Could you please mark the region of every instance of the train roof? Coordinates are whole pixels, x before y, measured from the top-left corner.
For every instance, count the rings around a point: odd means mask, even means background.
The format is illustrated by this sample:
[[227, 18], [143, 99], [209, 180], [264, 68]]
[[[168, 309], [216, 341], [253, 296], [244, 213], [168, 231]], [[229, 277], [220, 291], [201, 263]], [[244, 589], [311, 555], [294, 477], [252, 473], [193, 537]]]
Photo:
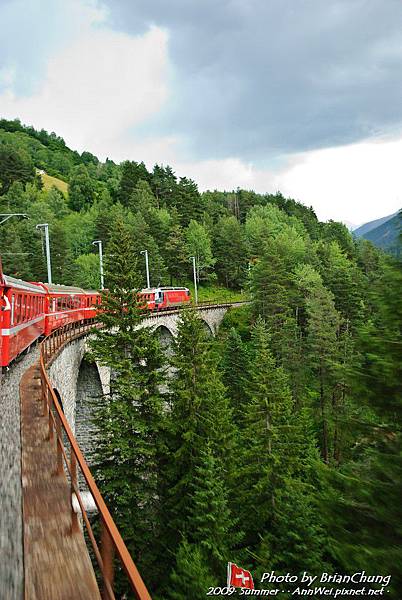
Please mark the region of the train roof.
[[3, 281], [5, 287], [15, 288], [27, 291], [43, 294], [46, 292], [42, 287], [37, 284], [24, 281], [20, 279], [9, 276], [3, 274]]
[[84, 290], [83, 288], [72, 286], [67, 286], [59, 284], [40, 283], [43, 288], [51, 294], [67, 294], [72, 295], [77, 294], [92, 295], [100, 293], [93, 290]]
[[157, 290], [168, 291], [172, 291], [176, 290], [177, 291], [181, 291], [186, 290], [184, 291], [189, 291], [188, 287], [183, 286], [179, 287], [167, 286], [165, 287], [161, 287], [145, 288], [141, 290], [140, 289], [141, 293], [147, 293], [154, 292]]

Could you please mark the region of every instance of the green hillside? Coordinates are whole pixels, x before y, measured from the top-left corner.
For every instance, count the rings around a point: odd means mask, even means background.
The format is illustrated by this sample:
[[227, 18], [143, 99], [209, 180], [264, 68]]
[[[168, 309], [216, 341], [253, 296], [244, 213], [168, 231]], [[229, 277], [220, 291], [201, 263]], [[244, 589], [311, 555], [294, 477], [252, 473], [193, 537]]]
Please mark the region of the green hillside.
[[400, 239], [402, 227], [401, 213], [393, 213], [395, 214], [364, 224], [352, 232], [355, 237], [361, 237], [370, 241], [378, 247], [391, 254], [397, 256], [401, 256], [401, 239]]
[[401, 241], [402, 221], [400, 213], [390, 219], [364, 234], [364, 238], [370, 241], [377, 246], [392, 254], [399, 256], [401, 255]]
[[339, 238], [345, 247], [354, 245], [345, 228], [339, 224], [320, 224], [312, 209], [279, 194], [259, 194], [246, 190], [200, 193], [195, 182], [184, 176], [178, 177], [169, 166], [156, 165], [150, 172], [142, 162], [128, 161], [118, 164], [110, 160], [103, 163], [89, 152], [78, 153], [68, 148], [61, 137], [20, 124], [19, 120], [9, 121], [2, 119], [0, 123], [0, 160], [1, 202], [5, 211], [26, 212], [31, 219], [25, 222], [14, 220], [0, 231], [4, 269], [11, 274], [31, 280], [47, 278], [40, 236], [32, 225], [47, 221], [50, 226], [52, 260], [55, 280], [61, 283], [73, 283], [90, 287], [98, 285], [98, 264], [93, 239], [102, 239], [105, 253], [117, 219], [123, 219], [131, 228], [134, 246], [139, 252], [145, 248], [149, 251], [152, 284], [180, 283], [193, 279], [189, 256], [197, 255], [199, 284], [205, 288], [200, 297], [210, 296], [215, 285], [222, 296], [222, 287], [238, 292], [246, 286], [249, 267], [258, 257], [267, 238], [274, 232], [294, 237], [295, 243], [305, 244], [307, 239], [317, 242], [321, 238]]

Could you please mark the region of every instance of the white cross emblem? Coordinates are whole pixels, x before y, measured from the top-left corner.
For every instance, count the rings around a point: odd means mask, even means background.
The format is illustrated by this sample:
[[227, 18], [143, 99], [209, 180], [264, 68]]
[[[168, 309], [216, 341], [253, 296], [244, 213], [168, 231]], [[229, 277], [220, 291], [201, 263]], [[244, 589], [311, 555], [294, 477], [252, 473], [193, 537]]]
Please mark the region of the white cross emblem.
[[250, 578], [243, 573], [240, 574], [236, 574], [234, 578], [241, 579], [243, 587]]

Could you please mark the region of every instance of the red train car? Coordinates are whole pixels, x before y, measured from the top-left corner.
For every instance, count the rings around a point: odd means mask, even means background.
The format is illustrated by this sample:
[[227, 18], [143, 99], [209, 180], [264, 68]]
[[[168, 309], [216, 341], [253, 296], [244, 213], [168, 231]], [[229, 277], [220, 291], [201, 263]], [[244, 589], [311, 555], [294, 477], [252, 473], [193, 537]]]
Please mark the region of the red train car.
[[184, 287], [161, 287], [157, 288], [145, 288], [138, 293], [139, 299], [144, 299], [144, 304], [148, 310], [155, 311], [166, 310], [187, 304], [191, 301], [189, 289]]
[[100, 294], [95, 291], [87, 291], [77, 287], [51, 284], [37, 283], [36, 285], [42, 288], [46, 294], [47, 301], [46, 308], [46, 314], [45, 335], [49, 335], [54, 330], [66, 324], [93, 317], [96, 313], [96, 307], [100, 302]]
[[16, 278], [4, 275], [0, 258], [0, 366], [4, 367], [8, 365], [34, 342], [42, 336], [50, 334], [55, 329], [65, 324], [94, 317], [101, 299], [100, 295], [97, 291], [85, 290], [75, 287], [30, 282], [26, 282]]
[[0, 273], [0, 317], [1, 339], [1, 367], [6, 366], [34, 342], [38, 338], [45, 333], [46, 325], [46, 311], [47, 301], [46, 292], [38, 286], [12, 277], [6, 276]]

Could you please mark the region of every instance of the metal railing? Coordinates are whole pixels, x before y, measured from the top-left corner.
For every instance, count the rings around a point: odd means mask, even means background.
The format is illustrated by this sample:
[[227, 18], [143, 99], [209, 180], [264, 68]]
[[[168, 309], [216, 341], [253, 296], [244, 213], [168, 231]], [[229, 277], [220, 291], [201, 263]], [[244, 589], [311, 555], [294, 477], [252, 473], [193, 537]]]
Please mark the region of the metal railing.
[[[87, 333], [94, 327], [94, 319], [90, 319], [76, 323], [72, 323], [61, 327], [53, 332], [41, 343], [40, 364], [40, 371], [42, 391], [43, 413], [48, 419], [49, 433], [49, 440], [53, 440], [56, 435], [57, 457], [57, 474], [62, 475], [69, 475], [71, 498], [71, 535], [83, 534], [79, 520], [79, 516], [73, 506], [73, 496], [77, 499], [80, 508], [83, 521], [101, 574], [103, 586], [102, 595], [103, 600], [115, 600], [115, 595], [113, 590], [114, 570], [113, 564], [115, 556], [119, 559], [135, 596], [139, 600], [152, 600], [150, 595], [111, 516], [61, 408], [59, 401], [54, 391], [47, 372], [47, 368], [64, 345], [69, 342]], [[85, 480], [97, 508], [100, 519], [101, 540], [100, 544], [96, 541], [94, 532], [91, 526], [78, 485], [78, 468]]]

